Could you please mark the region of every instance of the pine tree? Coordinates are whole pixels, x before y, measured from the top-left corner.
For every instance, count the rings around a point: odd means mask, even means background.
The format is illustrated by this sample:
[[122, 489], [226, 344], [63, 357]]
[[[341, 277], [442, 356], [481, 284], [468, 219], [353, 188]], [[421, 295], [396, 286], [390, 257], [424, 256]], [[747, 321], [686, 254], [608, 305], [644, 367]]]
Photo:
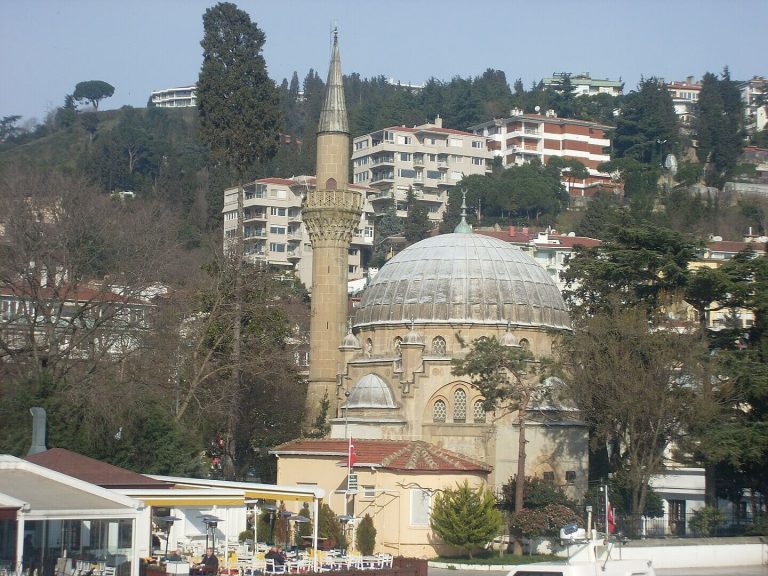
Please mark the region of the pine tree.
[[473, 551], [485, 545], [497, 535], [502, 523], [502, 516], [496, 505], [496, 501], [491, 491], [481, 486], [476, 489], [470, 487], [466, 480], [454, 489], [447, 489], [440, 492], [435, 496], [430, 523], [432, 528], [445, 543], [462, 548], [472, 557]]

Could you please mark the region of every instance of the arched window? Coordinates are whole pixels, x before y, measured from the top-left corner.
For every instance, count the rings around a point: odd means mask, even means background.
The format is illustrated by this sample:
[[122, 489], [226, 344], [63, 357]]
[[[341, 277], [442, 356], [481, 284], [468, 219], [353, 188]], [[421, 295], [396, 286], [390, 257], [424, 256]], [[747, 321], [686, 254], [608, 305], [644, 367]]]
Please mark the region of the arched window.
[[432, 354], [436, 356], [446, 356], [446, 342], [444, 338], [439, 336], [432, 339]]
[[365, 354], [368, 358], [372, 356], [373, 348], [373, 342], [371, 338], [367, 338], [366, 340], [365, 347]]
[[433, 406], [433, 422], [445, 422], [447, 413], [446, 404], [443, 400], [436, 400]]
[[462, 388], [457, 388], [454, 393], [453, 422], [462, 423], [466, 422], [467, 402], [467, 398], [466, 391]]
[[396, 337], [393, 341], [393, 348], [394, 352], [397, 357], [401, 357], [402, 353], [401, 348], [402, 338], [398, 337]]
[[486, 413], [483, 406], [483, 401], [479, 400], [474, 403], [473, 410], [473, 419], [475, 423], [486, 423]]
[[337, 188], [337, 183], [335, 179], [333, 178], [329, 178], [326, 182], [326, 190], [336, 190]]
[[522, 349], [526, 350], [530, 350], [530, 344], [528, 340], [523, 338], [524, 339], [521, 339], [519, 343]]

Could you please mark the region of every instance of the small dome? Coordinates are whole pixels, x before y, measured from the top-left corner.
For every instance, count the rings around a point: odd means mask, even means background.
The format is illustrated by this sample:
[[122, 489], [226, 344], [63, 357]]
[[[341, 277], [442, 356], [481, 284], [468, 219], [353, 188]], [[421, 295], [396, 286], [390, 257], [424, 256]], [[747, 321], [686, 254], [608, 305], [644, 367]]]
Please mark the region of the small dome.
[[419, 345], [424, 346], [425, 344], [423, 336], [412, 327], [410, 331], [406, 335], [402, 342], [402, 345]]
[[352, 350], [358, 350], [362, 348], [356, 336], [350, 331], [344, 338], [340, 347], [341, 349]]
[[369, 373], [361, 378], [354, 386], [346, 403], [346, 408], [354, 409], [357, 408], [397, 408], [390, 389], [386, 382], [377, 374]]
[[355, 319], [355, 326], [359, 328], [384, 325], [468, 322], [474, 324], [502, 326], [510, 320], [513, 325], [561, 329], [571, 329], [568, 313], [557, 286], [549, 275], [530, 255], [502, 240], [474, 233], [451, 233], [425, 239], [403, 250], [386, 263], [364, 291]]

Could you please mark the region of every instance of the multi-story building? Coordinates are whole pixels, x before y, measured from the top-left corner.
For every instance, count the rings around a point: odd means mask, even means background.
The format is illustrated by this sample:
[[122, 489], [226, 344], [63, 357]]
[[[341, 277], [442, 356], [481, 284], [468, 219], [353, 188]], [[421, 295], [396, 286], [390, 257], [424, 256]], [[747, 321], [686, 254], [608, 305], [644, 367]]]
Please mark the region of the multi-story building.
[[613, 96], [617, 96], [622, 95], [624, 82], [606, 79], [592, 79], [589, 73], [588, 72], [575, 75], [567, 73], [553, 73], [553, 76], [542, 80], [543, 86], [556, 90], [560, 90], [565, 78], [569, 78], [572, 88], [572, 93], [578, 96], [593, 96], [604, 93]]
[[574, 119], [558, 118], [554, 111], [550, 110], [543, 114], [526, 114], [518, 109], [513, 109], [509, 118], [495, 119], [468, 128], [476, 135], [490, 139], [489, 146], [495, 155], [500, 157], [504, 166], [519, 165], [529, 162], [535, 158], [545, 164], [553, 157], [578, 160], [587, 168], [589, 175], [584, 179], [571, 178], [564, 174], [563, 183], [572, 198], [592, 196], [601, 188], [614, 186], [610, 175], [598, 170], [599, 165], [610, 160], [608, 149], [611, 144], [606, 132], [611, 128], [597, 123]]
[[675, 112], [682, 126], [687, 127], [692, 125], [696, 116], [699, 96], [702, 87], [701, 83], [694, 81], [694, 76], [688, 76], [685, 81], [673, 81], [666, 84], [666, 87], [672, 98]]
[[768, 80], [761, 76], [754, 76], [752, 79], [739, 83], [738, 87], [740, 91], [743, 104], [744, 104], [745, 124], [746, 129], [751, 133], [762, 131], [768, 124]]
[[[265, 178], [246, 184], [243, 188], [243, 248], [245, 257], [252, 261], [261, 261], [290, 270], [294, 270], [299, 279], [311, 290], [312, 280], [312, 247], [306, 226], [302, 217], [302, 203], [308, 191], [314, 189], [316, 182], [314, 176], [300, 176], [289, 179], [277, 178]], [[374, 214], [370, 203], [364, 202], [363, 212], [349, 248], [348, 272], [350, 281], [363, 278], [365, 264], [373, 243], [374, 229]], [[237, 231], [238, 188], [224, 190], [224, 247], [231, 246]], [[369, 191], [364, 187], [349, 185], [350, 189], [359, 190], [365, 198]]]
[[587, 237], [577, 236], [573, 233], [561, 234], [554, 230], [533, 232], [527, 227], [510, 226], [507, 230], [476, 229], [476, 233], [496, 238], [510, 243], [529, 253], [540, 266], [545, 269], [552, 280], [561, 292], [566, 288], [562, 275], [567, 266], [568, 260], [576, 246], [593, 247], [602, 244], [601, 240]]
[[169, 108], [184, 107], [197, 107], [196, 84], [187, 86], [163, 89], [151, 92], [150, 100], [153, 105], [157, 107]]
[[441, 221], [448, 197], [448, 191], [467, 175], [486, 174], [489, 170], [493, 154], [488, 150], [486, 138], [466, 132], [441, 127], [443, 118], [437, 117], [435, 122], [413, 127], [390, 127], [355, 138], [352, 151], [353, 177], [355, 184], [367, 186], [375, 190], [370, 199], [376, 214], [384, 214], [393, 202], [400, 217], [407, 216], [407, 194], [409, 189], [413, 190], [418, 201], [427, 205], [430, 219], [434, 222]]

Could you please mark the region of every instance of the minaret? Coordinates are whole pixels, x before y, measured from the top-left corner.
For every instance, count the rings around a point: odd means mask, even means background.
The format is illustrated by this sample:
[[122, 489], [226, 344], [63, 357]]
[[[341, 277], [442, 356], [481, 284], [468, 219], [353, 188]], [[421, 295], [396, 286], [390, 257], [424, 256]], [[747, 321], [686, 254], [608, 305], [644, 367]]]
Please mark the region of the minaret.
[[353, 234], [359, 223], [363, 199], [361, 193], [348, 189], [348, 181], [350, 154], [350, 139], [342, 78], [337, 32], [334, 31], [332, 55], [327, 81], [325, 98], [319, 121], [317, 135], [316, 188], [308, 192], [302, 212], [309, 234], [313, 251], [310, 341], [310, 366], [306, 416], [308, 422], [314, 422], [325, 394], [334, 403], [337, 373], [342, 372], [342, 356], [339, 347], [346, 333], [347, 315], [348, 251]]

